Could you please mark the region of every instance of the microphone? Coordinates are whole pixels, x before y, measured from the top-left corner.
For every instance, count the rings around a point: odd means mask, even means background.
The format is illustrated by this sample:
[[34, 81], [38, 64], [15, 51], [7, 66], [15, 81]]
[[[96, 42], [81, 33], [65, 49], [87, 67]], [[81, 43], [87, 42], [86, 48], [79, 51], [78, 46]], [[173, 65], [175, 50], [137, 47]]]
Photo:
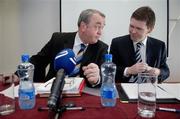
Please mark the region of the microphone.
[[73, 53], [72, 49], [65, 49], [63, 50], [57, 54], [54, 60], [54, 68], [57, 72], [59, 69], [64, 69], [66, 74], [69, 75], [74, 69], [76, 65], [76, 60], [74, 52]]
[[64, 86], [65, 82], [64, 77], [65, 79], [65, 75], [67, 75], [71, 73], [74, 69], [76, 65], [76, 61], [74, 52], [70, 49], [66, 49], [62, 50], [60, 53], [59, 52], [56, 56], [54, 60], [54, 69], [57, 71], [56, 78], [53, 82], [51, 89], [51, 91], [50, 95], [48, 99], [48, 103], [47, 106], [51, 109], [57, 109], [58, 107], [58, 101], [61, 97], [62, 99], [62, 93]]

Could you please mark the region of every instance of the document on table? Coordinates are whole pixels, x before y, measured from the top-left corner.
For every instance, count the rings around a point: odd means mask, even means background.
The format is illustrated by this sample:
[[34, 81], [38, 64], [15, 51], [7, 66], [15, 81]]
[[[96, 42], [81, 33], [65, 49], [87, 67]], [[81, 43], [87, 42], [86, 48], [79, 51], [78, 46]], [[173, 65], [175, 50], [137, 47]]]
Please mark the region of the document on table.
[[[65, 81], [66, 82], [63, 89], [63, 94], [67, 96], [80, 96], [83, 89], [85, 85], [85, 80], [83, 78], [79, 78], [75, 77], [73, 78], [66, 78]], [[38, 93], [40, 97], [47, 97], [49, 96], [51, 87], [53, 82], [55, 78], [53, 78], [48, 81], [44, 83], [34, 83], [35, 91], [36, 96]], [[16, 85], [14, 88], [14, 96], [17, 97], [18, 97], [18, 93], [19, 85]], [[2, 94], [4, 94], [8, 96], [10, 90], [9, 88], [3, 91], [2, 90]]]
[[[180, 102], [180, 83], [161, 83], [163, 84], [158, 84], [156, 88], [157, 99], [163, 100], [167, 100], [167, 103], [169, 99], [170, 100], [174, 99]], [[137, 100], [138, 96], [138, 84], [134, 83], [133, 84], [131, 83], [121, 83], [121, 88], [122, 88], [121, 92], [119, 92], [119, 94], [123, 92], [122, 91], [125, 91], [122, 93], [126, 93], [125, 94], [129, 100]]]
[[[85, 82], [84, 78], [76, 77], [74, 77], [68, 78], [67, 77], [63, 80], [65, 80], [65, 83], [62, 94], [64, 94], [62, 95], [66, 97], [81, 96], [82, 91], [85, 86]], [[48, 81], [44, 83], [43, 83], [37, 87], [36, 86], [36, 90], [40, 97], [49, 97], [50, 92], [51, 88], [52, 85], [54, 80], [56, 79], [54, 78], [53, 78]]]

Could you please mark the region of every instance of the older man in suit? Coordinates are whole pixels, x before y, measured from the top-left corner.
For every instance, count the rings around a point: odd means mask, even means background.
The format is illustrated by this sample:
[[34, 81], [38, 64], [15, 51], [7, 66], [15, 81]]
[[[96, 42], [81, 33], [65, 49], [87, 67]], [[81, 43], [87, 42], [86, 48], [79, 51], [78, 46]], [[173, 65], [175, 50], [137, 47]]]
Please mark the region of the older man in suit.
[[[58, 53], [62, 50], [66, 48], [72, 48], [74, 52], [76, 56], [81, 46], [81, 44], [84, 44], [86, 48], [84, 52], [83, 57], [80, 68], [79, 76], [85, 78], [88, 85], [93, 87], [98, 85], [99, 84], [100, 84], [99, 66], [103, 63], [103, 56], [106, 52], [107, 54], [108, 45], [99, 40], [100, 36], [102, 35], [102, 31], [104, 27], [105, 23], [105, 15], [99, 11], [94, 9], [89, 9], [82, 11], [79, 17], [78, 22], [78, 30], [77, 32], [67, 33], [54, 33], [52, 36], [51, 40], [43, 47], [39, 53], [35, 55], [30, 58], [30, 62], [34, 64], [35, 65], [34, 80], [36, 82], [46, 81], [50, 79], [56, 75], [56, 71], [54, 69], [54, 59], [57, 54]], [[50, 67], [48, 72], [46, 76], [45, 74], [46, 68], [49, 63]]]
[[168, 66], [166, 63], [166, 49], [165, 44], [164, 42], [148, 36], [149, 32], [150, 34], [153, 29], [155, 24], [155, 14], [153, 10], [149, 7], [148, 6], [144, 6], [139, 8], [134, 11], [132, 15], [130, 20], [129, 31], [129, 35], [127, 35], [120, 37], [115, 38], [112, 40], [110, 52], [113, 54], [113, 61], [117, 66], [116, 78], [116, 82], [132, 82], [130, 83], [138, 82], [138, 78], [136, 78], [138, 73], [147, 72], [148, 72], [156, 76], [158, 76], [158, 82], [161, 82], [168, 78], [168, 77], [170, 73]]

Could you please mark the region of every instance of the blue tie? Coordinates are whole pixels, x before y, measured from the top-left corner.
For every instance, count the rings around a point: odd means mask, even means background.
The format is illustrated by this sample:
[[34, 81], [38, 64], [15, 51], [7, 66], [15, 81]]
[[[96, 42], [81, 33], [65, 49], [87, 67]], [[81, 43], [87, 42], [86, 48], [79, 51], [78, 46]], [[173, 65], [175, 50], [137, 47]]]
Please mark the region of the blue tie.
[[69, 76], [74, 77], [78, 75], [80, 70], [80, 67], [83, 56], [84, 51], [86, 47], [84, 44], [80, 44], [80, 49], [78, 53], [77, 52], [76, 61], [76, 66], [74, 70], [73, 71]]

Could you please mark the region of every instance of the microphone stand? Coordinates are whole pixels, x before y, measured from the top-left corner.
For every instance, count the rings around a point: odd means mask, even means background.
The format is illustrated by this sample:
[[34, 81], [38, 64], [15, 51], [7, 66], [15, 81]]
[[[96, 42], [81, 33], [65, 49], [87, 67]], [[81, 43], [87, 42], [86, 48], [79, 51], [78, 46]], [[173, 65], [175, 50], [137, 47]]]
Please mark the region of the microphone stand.
[[[49, 119], [55, 119], [59, 119], [62, 114], [66, 109], [66, 107], [65, 106], [61, 106], [62, 95], [60, 96], [59, 96], [57, 100], [56, 107], [52, 108], [48, 108], [49, 112]], [[55, 118], [53, 118], [53, 117], [54, 117]]]
[[[52, 112], [54, 112], [54, 117], [53, 115], [54, 119], [59, 119], [63, 112], [67, 110], [78, 110], [82, 111], [86, 109], [82, 107], [74, 107], [76, 106], [72, 107], [63, 106], [59, 108], [58, 108]], [[51, 111], [52, 111], [52, 110], [51, 109]]]
[[39, 108], [39, 111], [46, 110], [50, 111], [49, 112], [49, 119], [59, 119], [61, 116], [63, 112], [67, 110], [67, 111], [70, 110], [78, 110], [82, 111], [86, 109], [82, 107], [70, 106], [62, 106], [60, 107], [55, 109], [51, 109], [47, 107], [43, 108]]
[[58, 108], [56, 109], [51, 110], [53, 109], [49, 109], [49, 119], [59, 119], [62, 115], [63, 112], [66, 111], [66, 107], [64, 106]]
[[78, 106], [78, 107], [72, 102], [68, 103], [64, 104], [66, 105], [59, 106], [59, 103], [56, 107], [56, 108], [43, 107], [39, 107], [38, 110], [39, 111], [48, 111], [48, 115], [49, 119], [59, 119], [62, 115], [63, 112], [67, 110], [67, 111], [70, 110], [77, 110], [81, 111], [85, 110], [85, 108], [81, 107]]

